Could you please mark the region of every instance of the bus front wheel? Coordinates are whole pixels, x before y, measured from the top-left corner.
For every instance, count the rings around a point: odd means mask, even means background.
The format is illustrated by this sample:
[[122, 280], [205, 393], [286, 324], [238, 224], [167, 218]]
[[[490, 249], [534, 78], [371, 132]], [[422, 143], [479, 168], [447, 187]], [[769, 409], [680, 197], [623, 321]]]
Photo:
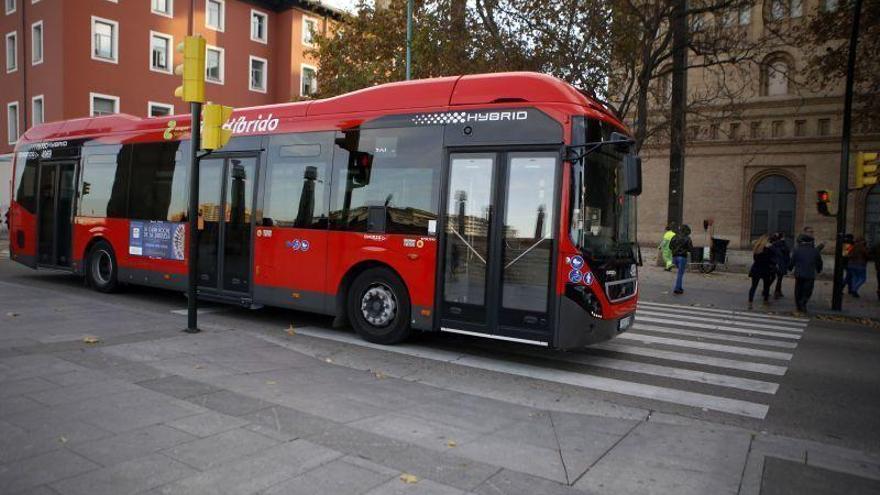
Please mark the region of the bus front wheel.
[[98, 241], [92, 247], [89, 252], [86, 270], [86, 275], [89, 285], [97, 291], [107, 293], [114, 292], [118, 286], [117, 274], [118, 270], [117, 264], [112, 247], [105, 241]]
[[371, 268], [358, 275], [350, 285], [346, 304], [349, 321], [360, 336], [370, 342], [386, 345], [399, 343], [407, 339], [411, 334], [410, 319], [410, 301], [406, 290], [399, 277], [387, 268]]

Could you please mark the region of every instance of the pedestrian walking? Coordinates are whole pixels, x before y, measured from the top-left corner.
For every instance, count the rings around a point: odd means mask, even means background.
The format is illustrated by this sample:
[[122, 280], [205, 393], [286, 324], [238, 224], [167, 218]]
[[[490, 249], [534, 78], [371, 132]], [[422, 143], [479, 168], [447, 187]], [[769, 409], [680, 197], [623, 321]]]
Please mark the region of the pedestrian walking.
[[842, 267], [844, 276], [843, 287], [849, 289], [851, 282], [851, 275], [848, 268], [849, 263], [849, 255], [853, 245], [854, 239], [852, 234], [845, 234], [842, 246]]
[[861, 287], [867, 280], [867, 264], [869, 256], [865, 239], [862, 237], [857, 237], [854, 241], [850, 249], [848, 258], [847, 267], [849, 278], [849, 284], [847, 287], [849, 293], [852, 297], [859, 298], [860, 296], [858, 292]]
[[693, 248], [691, 237], [690, 239], [691, 230], [689, 226], [684, 223], [679, 229], [675, 236], [670, 241], [670, 247], [673, 258], [673, 262], [677, 269], [676, 279], [673, 292], [676, 294], [683, 294], [683, 278], [687, 266], [688, 256]]
[[663, 235], [660, 243], [658, 247], [660, 251], [660, 254], [664, 264], [665, 271], [670, 271], [674, 265], [672, 251], [670, 245], [671, 240], [676, 234], [676, 222], [671, 222], [666, 226], [666, 230]]
[[784, 297], [782, 291], [782, 282], [788, 270], [791, 254], [788, 243], [783, 232], [778, 232], [771, 240], [771, 247], [774, 251], [776, 268], [775, 279], [775, 285], [774, 298], [777, 299]]
[[798, 236], [797, 243], [790, 260], [789, 268], [793, 270], [795, 279], [795, 298], [798, 312], [807, 312], [807, 305], [812, 294], [816, 275], [822, 271], [822, 260], [820, 252], [816, 247], [811, 228], [806, 226], [803, 233]]
[[870, 252], [870, 260], [874, 262], [876, 279], [877, 279], [877, 296], [880, 301], [880, 240], [872, 245]]
[[750, 269], [749, 274], [751, 281], [751, 286], [748, 295], [748, 307], [752, 310], [754, 295], [759, 282], [763, 282], [762, 294], [763, 298], [763, 304], [768, 306], [770, 290], [777, 270], [776, 265], [777, 254], [772, 245], [767, 234], [763, 234], [759, 239], [755, 241], [753, 248], [753, 263]]

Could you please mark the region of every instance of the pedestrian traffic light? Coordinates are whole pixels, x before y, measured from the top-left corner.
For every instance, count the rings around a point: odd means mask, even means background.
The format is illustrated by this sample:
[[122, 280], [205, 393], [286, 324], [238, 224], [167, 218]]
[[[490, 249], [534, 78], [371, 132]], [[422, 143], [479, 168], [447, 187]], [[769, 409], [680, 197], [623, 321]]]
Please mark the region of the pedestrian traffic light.
[[205, 103], [205, 65], [206, 43], [204, 38], [199, 35], [185, 37], [184, 41], [178, 44], [177, 52], [183, 54], [183, 63], [175, 67], [175, 74], [182, 76], [183, 84], [175, 89], [175, 95], [186, 102], [191, 102]]
[[831, 200], [829, 191], [825, 190], [817, 190], [817, 209], [820, 214], [824, 216], [833, 216], [829, 210], [829, 205]]
[[876, 152], [857, 152], [855, 159], [855, 188], [859, 189], [867, 185], [873, 185], [878, 183], [878, 168], [880, 168], [880, 155]]
[[232, 135], [232, 130], [223, 128], [223, 126], [230, 118], [234, 108], [217, 104], [207, 104], [204, 108], [203, 120], [201, 134], [202, 149], [209, 150], [215, 150], [223, 147], [228, 143]]

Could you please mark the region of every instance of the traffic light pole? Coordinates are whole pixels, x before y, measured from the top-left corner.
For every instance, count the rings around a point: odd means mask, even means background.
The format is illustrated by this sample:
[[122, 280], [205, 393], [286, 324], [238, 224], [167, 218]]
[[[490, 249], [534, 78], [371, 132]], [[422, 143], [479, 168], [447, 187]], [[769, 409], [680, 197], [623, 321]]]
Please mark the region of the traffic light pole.
[[201, 136], [200, 128], [202, 104], [198, 102], [191, 102], [191, 124], [190, 128], [191, 140], [191, 150], [189, 173], [189, 204], [188, 209], [189, 233], [187, 293], [188, 304], [187, 308], [188, 324], [185, 330], [188, 333], [198, 333], [197, 316], [197, 281], [199, 222], [198, 208], [199, 202], [199, 157], [198, 153], [201, 146], [200, 140]]
[[851, 35], [849, 42], [843, 123], [837, 218], [837, 233], [835, 247], [835, 258], [832, 303], [832, 310], [837, 311], [842, 310], [843, 275], [843, 243], [846, 233], [846, 225], [849, 175], [849, 153], [851, 133], [851, 126], [853, 91], [856, 56], [860, 20], [861, 0], [854, 0], [853, 19]]

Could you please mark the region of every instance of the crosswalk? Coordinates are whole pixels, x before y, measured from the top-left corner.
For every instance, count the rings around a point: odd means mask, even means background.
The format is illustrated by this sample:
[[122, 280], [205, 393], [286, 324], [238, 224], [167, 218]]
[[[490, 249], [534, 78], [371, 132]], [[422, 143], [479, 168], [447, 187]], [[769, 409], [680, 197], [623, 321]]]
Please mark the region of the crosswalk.
[[808, 324], [805, 318], [650, 302], [639, 302], [634, 327], [610, 341], [575, 352], [556, 352], [526, 346], [474, 339], [463, 342], [432, 342], [386, 347], [365, 343], [353, 335], [312, 327], [298, 330], [300, 334], [315, 336], [427, 359], [452, 362], [457, 365], [553, 382], [600, 392], [607, 398], [619, 395], [650, 402], [647, 407], [662, 410], [664, 404], [747, 417], [760, 420], [766, 418], [772, 398], [776, 394]]

